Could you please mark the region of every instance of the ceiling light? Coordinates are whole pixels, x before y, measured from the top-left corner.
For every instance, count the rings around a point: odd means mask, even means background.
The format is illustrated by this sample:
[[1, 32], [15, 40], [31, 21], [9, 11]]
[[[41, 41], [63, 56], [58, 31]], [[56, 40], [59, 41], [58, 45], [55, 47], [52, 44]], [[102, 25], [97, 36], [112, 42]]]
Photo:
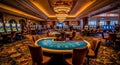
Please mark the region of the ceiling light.
[[70, 12], [72, 6], [73, 0], [53, 0], [51, 4], [52, 4], [53, 9], [56, 14], [57, 19], [61, 22], [63, 22], [66, 18], [67, 17], [69, 12]]

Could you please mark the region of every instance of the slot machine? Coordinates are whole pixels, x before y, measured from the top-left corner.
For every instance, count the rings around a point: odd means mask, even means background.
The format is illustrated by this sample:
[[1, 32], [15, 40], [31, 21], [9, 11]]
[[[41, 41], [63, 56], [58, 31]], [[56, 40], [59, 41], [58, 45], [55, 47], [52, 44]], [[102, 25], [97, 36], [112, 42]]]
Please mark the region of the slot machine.
[[93, 30], [95, 31], [96, 30], [96, 26], [94, 25], [93, 27], [95, 28]]
[[79, 29], [79, 26], [77, 26], [77, 29]]
[[109, 25], [109, 30], [112, 30], [111, 25]]
[[82, 26], [79, 26], [79, 29], [82, 29]]
[[82, 26], [81, 24], [80, 29], [83, 29], [83, 25]]
[[15, 23], [12, 23], [12, 31], [17, 31], [17, 28]]
[[92, 30], [93, 29], [91, 25], [89, 26], [89, 30]]
[[18, 31], [21, 32], [22, 30], [20, 24], [18, 22], [17, 27]]
[[43, 25], [43, 29], [47, 29], [46, 25]]
[[109, 25], [107, 25], [106, 29], [109, 30]]
[[114, 30], [115, 28], [114, 24], [113, 26], [112, 24], [111, 29]]
[[30, 29], [33, 30], [37, 29], [36, 28], [36, 25], [30, 25]]
[[5, 28], [7, 33], [10, 33], [12, 31], [11, 28], [10, 23], [5, 23]]
[[38, 25], [36, 23], [35, 28], [35, 30], [38, 30]]
[[73, 29], [76, 29], [76, 26], [74, 24]]
[[67, 30], [68, 27], [69, 26], [64, 23], [64, 28], [66, 28]]
[[63, 24], [60, 22], [59, 21], [56, 25], [56, 27], [62, 29], [63, 28]]
[[103, 30], [103, 26], [101, 24], [100, 26], [100, 30]]
[[85, 25], [85, 28], [83, 29], [88, 30], [88, 25]]
[[105, 24], [103, 27], [104, 30], [107, 30], [107, 26]]
[[42, 25], [38, 25], [38, 30], [41, 30], [42, 29]]
[[63, 24], [63, 28], [66, 29], [67, 25], [66, 26], [64, 22]]
[[0, 33], [4, 33], [5, 32], [4, 27], [2, 22], [0, 22]]
[[46, 26], [47, 29], [51, 29], [51, 27], [48, 23]]

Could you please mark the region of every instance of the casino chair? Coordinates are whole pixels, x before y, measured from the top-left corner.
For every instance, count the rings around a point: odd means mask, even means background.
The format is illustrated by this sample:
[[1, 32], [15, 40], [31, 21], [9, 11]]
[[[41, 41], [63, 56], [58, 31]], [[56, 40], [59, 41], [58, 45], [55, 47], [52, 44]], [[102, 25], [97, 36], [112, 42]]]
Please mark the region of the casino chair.
[[51, 59], [51, 57], [45, 56], [44, 57], [42, 49], [39, 45], [39, 47], [32, 46], [28, 46], [29, 49], [31, 54], [32, 60], [32, 65], [47, 65], [47, 64]]
[[1, 47], [2, 43], [3, 38], [1, 34], [0, 35], [0, 45]]
[[109, 41], [111, 47], [112, 45], [115, 49], [116, 46], [116, 43], [115, 43], [117, 40], [117, 34], [109, 34]]
[[11, 41], [10, 42], [14, 41], [14, 39], [16, 36], [16, 32], [12, 32], [10, 33], [12, 34], [7, 36], [7, 40]]
[[32, 38], [34, 42], [39, 39], [40, 39], [39, 35], [32, 35]]
[[50, 32], [51, 31], [47, 31], [47, 35], [49, 38], [50, 34], [49, 36]]
[[106, 43], [108, 39], [109, 38], [104, 36], [104, 32], [101, 32], [102, 38], [103, 39], [105, 39]]
[[72, 34], [72, 36], [70, 36], [70, 40], [73, 40], [76, 34], [76, 31], [73, 31]]
[[16, 36], [18, 40], [22, 40], [23, 38], [23, 36], [21, 32], [20, 32], [16, 34]]
[[101, 41], [98, 39], [93, 39], [91, 44], [91, 48], [89, 48], [89, 50], [86, 56], [87, 57], [88, 65], [89, 65], [89, 59], [92, 58], [97, 58], [99, 48], [100, 48]]
[[85, 57], [88, 51], [88, 47], [83, 47], [85, 48], [74, 48], [73, 51], [72, 58], [65, 58], [65, 63], [68, 65], [83, 65], [84, 61], [85, 61]]

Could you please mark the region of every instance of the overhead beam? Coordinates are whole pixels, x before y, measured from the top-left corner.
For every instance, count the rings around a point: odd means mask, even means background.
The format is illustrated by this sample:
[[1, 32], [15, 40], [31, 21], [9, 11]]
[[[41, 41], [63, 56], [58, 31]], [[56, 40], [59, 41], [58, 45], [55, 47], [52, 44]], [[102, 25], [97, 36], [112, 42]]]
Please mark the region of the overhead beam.
[[1, 2], [0, 4], [0, 9], [1, 9], [12, 12], [15, 14], [18, 14], [24, 16], [22, 17], [31, 18], [37, 20], [43, 20], [45, 19], [39, 18], [34, 16], [24, 12], [14, 8], [3, 4]]
[[95, 11], [90, 14], [90, 16], [94, 16], [99, 14], [107, 12], [120, 8], [120, 4], [118, 3], [119, 4], [113, 3], [115, 4], [111, 4], [102, 8]]

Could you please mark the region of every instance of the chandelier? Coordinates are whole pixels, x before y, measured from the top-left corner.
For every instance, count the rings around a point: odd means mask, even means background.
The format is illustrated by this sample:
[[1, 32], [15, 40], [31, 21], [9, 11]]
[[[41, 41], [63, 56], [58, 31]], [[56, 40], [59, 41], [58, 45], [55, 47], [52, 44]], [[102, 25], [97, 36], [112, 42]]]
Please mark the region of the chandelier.
[[57, 19], [61, 22], [63, 22], [66, 18], [68, 15], [64, 13], [62, 14], [56, 14]]
[[71, 1], [73, 0], [53, 0], [52, 2], [52, 6], [55, 13], [56, 13], [56, 18], [57, 16], [58, 21], [63, 22], [66, 18], [68, 15], [68, 14], [70, 11], [72, 7], [73, 2]]

